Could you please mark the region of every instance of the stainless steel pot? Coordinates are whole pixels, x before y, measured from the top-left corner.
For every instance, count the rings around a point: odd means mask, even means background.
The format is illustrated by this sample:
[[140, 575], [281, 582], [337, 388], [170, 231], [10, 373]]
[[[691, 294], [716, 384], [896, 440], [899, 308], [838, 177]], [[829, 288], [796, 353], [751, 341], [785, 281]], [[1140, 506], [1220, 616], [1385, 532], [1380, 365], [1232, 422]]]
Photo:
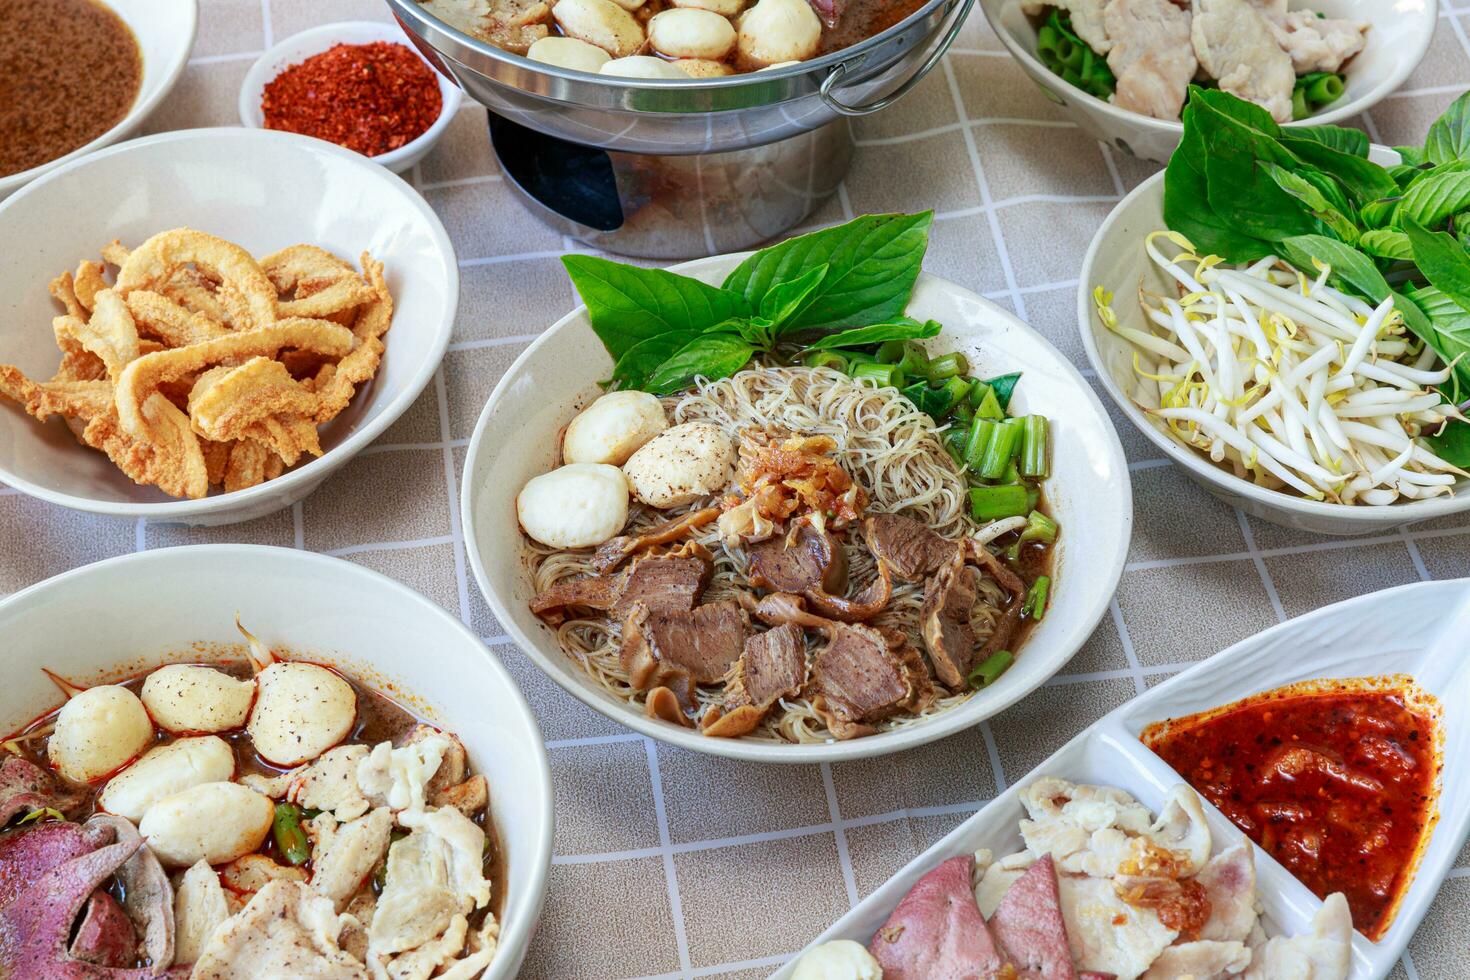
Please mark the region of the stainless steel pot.
[[933, 0], [893, 27], [856, 45], [789, 68], [710, 79], [647, 80], [597, 75], [531, 61], [452, 28], [412, 0], [387, 0], [406, 32], [472, 97], [496, 113], [541, 132], [584, 145], [635, 154], [684, 155], [726, 152], [772, 143], [815, 129], [841, 116], [863, 115], [885, 107], [908, 91], [934, 67], [953, 40], [975, 0]]

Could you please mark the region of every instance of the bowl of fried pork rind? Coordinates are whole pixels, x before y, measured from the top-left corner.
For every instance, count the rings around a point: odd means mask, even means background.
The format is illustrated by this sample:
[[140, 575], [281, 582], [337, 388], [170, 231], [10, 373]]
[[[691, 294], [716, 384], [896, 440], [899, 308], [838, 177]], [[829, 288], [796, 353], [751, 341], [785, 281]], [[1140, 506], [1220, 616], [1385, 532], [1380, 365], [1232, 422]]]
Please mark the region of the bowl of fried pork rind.
[[0, 481], [43, 500], [94, 513], [194, 524], [219, 524], [252, 519], [299, 501], [401, 416], [431, 380], [449, 340], [458, 299], [457, 261], [443, 226], [419, 194], [399, 178], [345, 150], [305, 137], [266, 131], [215, 129], [163, 134], [112, 147], [59, 169], [0, 204], [0, 239], [12, 244], [0, 269]]

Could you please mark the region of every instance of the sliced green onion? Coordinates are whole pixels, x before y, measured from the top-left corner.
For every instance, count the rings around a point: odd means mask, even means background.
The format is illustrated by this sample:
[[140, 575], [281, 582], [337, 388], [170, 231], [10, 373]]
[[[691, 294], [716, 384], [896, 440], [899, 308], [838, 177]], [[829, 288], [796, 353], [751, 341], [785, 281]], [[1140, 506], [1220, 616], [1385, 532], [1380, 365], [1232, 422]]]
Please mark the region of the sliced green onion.
[[1344, 89], [1343, 76], [1336, 74], [1325, 74], [1306, 88], [1306, 97], [1309, 103], [1317, 107], [1325, 106], [1335, 101], [1342, 96]]
[[875, 355], [870, 353], [855, 350], [853, 351], [848, 351], [844, 354], [851, 368], [859, 364], [876, 364], [878, 361]]
[[898, 363], [903, 357], [905, 350], [904, 342], [900, 340], [890, 340], [879, 345], [876, 356], [879, 363]]
[[851, 376], [858, 380], [871, 380], [877, 382], [879, 387], [902, 387], [904, 382], [904, 374], [893, 364], [875, 364], [860, 363], [853, 366]]
[[986, 447], [979, 469], [980, 476], [993, 480], [1003, 478], [1007, 468], [1020, 446], [1024, 425], [1021, 419], [1007, 419], [998, 424]]
[[1038, 31], [1037, 40], [1037, 54], [1044, 59], [1049, 54], [1054, 58], [1057, 45], [1060, 39], [1058, 32], [1049, 24], [1043, 24]]
[[809, 368], [830, 368], [847, 374], [849, 367], [848, 359], [842, 354], [834, 351], [824, 350], [808, 352], [803, 358], [803, 363]]
[[952, 428], [943, 434], [941, 441], [945, 449], [960, 468], [964, 469], [967, 465], [965, 457], [965, 446], [968, 436], [967, 430]]
[[990, 656], [970, 672], [968, 679], [971, 687], [978, 689], [994, 683], [1014, 662], [1013, 654], [1005, 650], [1000, 650]]
[[282, 802], [275, 805], [272, 830], [277, 847], [288, 864], [298, 866], [310, 859], [311, 851], [307, 836], [301, 825], [303, 814], [301, 808], [291, 803]]
[[1045, 479], [1048, 474], [1048, 419], [1041, 415], [1029, 415], [1023, 421], [1023, 438], [1020, 471], [1025, 477]]
[[1299, 88], [1293, 90], [1292, 97], [1292, 120], [1300, 120], [1306, 118], [1311, 114], [1311, 110], [1308, 104], [1305, 90]]
[[931, 381], [937, 381], [952, 378], [965, 374], [969, 368], [968, 361], [962, 353], [956, 352], [942, 355], [931, 360], [928, 366], [928, 375]]
[[969, 405], [968, 400], [960, 400], [952, 404], [950, 410], [950, 418], [961, 425], [967, 428], [973, 418], [973, 411]]
[[1042, 575], [1037, 578], [1028, 591], [1022, 606], [1022, 616], [1030, 618], [1035, 621], [1040, 621], [1044, 616], [1047, 603], [1050, 582], [1048, 576]]
[[1024, 486], [1017, 484], [974, 487], [969, 490], [972, 517], [979, 522], [986, 522], [1019, 516], [1026, 513], [1027, 503], [1027, 491]]
[[1005, 411], [993, 388], [985, 385], [980, 386], [984, 388], [985, 393], [980, 404], [976, 409], [976, 416], [996, 420], [1001, 420], [1005, 418]]
[[969, 467], [978, 472], [987, 447], [997, 426], [996, 422], [978, 414], [972, 423], [966, 445], [965, 456]]
[[951, 406], [957, 408], [963, 406], [967, 408], [972, 383], [969, 379], [962, 377], [951, 377], [946, 379], [940, 387], [948, 393]]
[[902, 358], [898, 363], [901, 370], [908, 376], [918, 378], [927, 377], [929, 372], [929, 358], [922, 348], [916, 344], [906, 343], [904, 347]]

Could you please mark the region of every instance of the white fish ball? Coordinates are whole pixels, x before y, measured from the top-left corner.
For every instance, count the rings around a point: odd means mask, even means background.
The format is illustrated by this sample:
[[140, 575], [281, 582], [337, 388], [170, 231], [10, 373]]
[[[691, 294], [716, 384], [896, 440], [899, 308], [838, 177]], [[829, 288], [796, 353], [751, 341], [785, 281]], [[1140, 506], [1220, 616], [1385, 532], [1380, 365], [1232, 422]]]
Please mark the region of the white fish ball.
[[688, 422], [670, 428], [635, 452], [623, 469], [636, 499], [659, 509], [678, 507], [722, 490], [734, 477], [736, 450], [732, 440], [719, 427], [707, 422]]
[[642, 25], [626, 10], [610, 0], [558, 0], [553, 10], [553, 17], [567, 35], [599, 47], [615, 58], [623, 58], [634, 54], [643, 47], [645, 36]]
[[564, 466], [529, 480], [516, 498], [517, 515], [522, 527], [534, 540], [553, 548], [570, 548], [596, 546], [616, 535], [627, 521], [629, 500], [628, 484], [621, 470], [608, 464], [578, 463]]
[[48, 758], [62, 777], [79, 782], [91, 782], [116, 772], [146, 749], [154, 735], [153, 724], [143, 704], [131, 690], [117, 685], [100, 685], [85, 690], [69, 699], [59, 711], [54, 732], [48, 744]]
[[706, 10], [727, 17], [735, 17], [745, 9], [747, 0], [671, 0], [674, 7]]
[[258, 754], [276, 766], [291, 767], [314, 759], [346, 738], [352, 729], [356, 718], [355, 694], [350, 684], [337, 674], [319, 665], [301, 662], [276, 662], [257, 674], [258, 695], [246, 727]]
[[564, 463], [603, 463], [620, 466], [638, 449], [668, 427], [668, 422], [659, 398], [647, 392], [622, 390], [602, 395], [576, 416], [568, 426], [563, 437], [562, 454]]
[[216, 735], [182, 739], [150, 749], [138, 761], [110, 780], [99, 795], [101, 809], [137, 823], [155, 802], [198, 785], [229, 781], [234, 774], [235, 758], [230, 745]]
[[166, 866], [188, 867], [201, 860], [217, 866], [258, 850], [271, 829], [275, 807], [269, 798], [243, 785], [230, 782], [213, 782], [198, 785], [166, 797], [151, 805], [139, 823], [139, 830], [153, 852]]
[[723, 77], [733, 74], [734, 70], [728, 63], [695, 58], [685, 58], [676, 60], [672, 64], [687, 75], [694, 78], [706, 78]]
[[216, 669], [196, 664], [172, 664], [157, 669], [145, 679], [141, 693], [142, 702], [158, 726], [176, 734], [215, 733], [239, 728], [245, 724], [255, 692], [254, 680], [236, 678]]
[[538, 40], [531, 45], [526, 56], [531, 60], [566, 68], [595, 73], [612, 57], [601, 48], [575, 37], [550, 36]]
[[670, 63], [651, 56], [634, 56], [614, 59], [600, 68], [601, 74], [632, 78], [685, 80], [689, 77]]
[[743, 64], [760, 68], [783, 62], [807, 60], [817, 53], [821, 36], [821, 21], [806, 0], [760, 0], [741, 17], [738, 34], [738, 47]]
[[694, 58], [720, 61], [732, 51], [736, 42], [736, 32], [729, 20], [719, 14], [704, 10], [675, 8], [662, 11], [651, 18], [648, 25], [649, 39], [655, 49], [664, 55], [675, 58]]

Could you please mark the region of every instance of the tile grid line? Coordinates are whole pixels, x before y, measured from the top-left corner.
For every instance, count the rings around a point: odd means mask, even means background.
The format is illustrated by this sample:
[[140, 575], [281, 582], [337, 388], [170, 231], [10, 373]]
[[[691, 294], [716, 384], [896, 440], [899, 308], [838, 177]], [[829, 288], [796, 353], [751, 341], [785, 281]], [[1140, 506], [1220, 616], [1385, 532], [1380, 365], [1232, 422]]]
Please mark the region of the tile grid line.
[[645, 753], [650, 776], [661, 855], [665, 876], [675, 942], [682, 975], [687, 976], [692, 968], [677, 872], [673, 857], [673, 851], [662, 784], [662, 778], [656, 743], [651, 739], [644, 737]]
[[1263, 557], [1257, 547], [1253, 532], [1248, 519], [1243, 510], [1237, 507], [1234, 511], [1247, 551], [1256, 569], [1278, 622], [1284, 622], [1287, 617], [1276, 586]]

